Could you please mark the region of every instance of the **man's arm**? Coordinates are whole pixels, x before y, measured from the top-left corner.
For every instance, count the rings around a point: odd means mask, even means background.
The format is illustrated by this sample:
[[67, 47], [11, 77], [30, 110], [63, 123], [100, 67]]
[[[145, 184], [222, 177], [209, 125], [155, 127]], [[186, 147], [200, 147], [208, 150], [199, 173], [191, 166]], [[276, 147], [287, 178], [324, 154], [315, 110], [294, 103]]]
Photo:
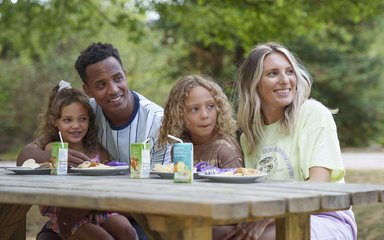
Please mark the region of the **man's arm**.
[[33, 159], [38, 163], [49, 162], [50, 160], [50, 155], [51, 155], [50, 151], [45, 151], [34, 142], [28, 144], [22, 149], [17, 158], [16, 164], [17, 166], [21, 166], [25, 161], [32, 158]]
[[[17, 159], [16, 164], [17, 166], [21, 166], [25, 161], [32, 158], [36, 161], [36, 163], [50, 162], [51, 153], [52, 152], [48, 150], [44, 150], [35, 142], [27, 144], [21, 151], [18, 156]], [[84, 154], [80, 152], [75, 150], [69, 149], [68, 156], [68, 162], [70, 166], [75, 167], [84, 162], [85, 161], [90, 161], [90, 158]]]

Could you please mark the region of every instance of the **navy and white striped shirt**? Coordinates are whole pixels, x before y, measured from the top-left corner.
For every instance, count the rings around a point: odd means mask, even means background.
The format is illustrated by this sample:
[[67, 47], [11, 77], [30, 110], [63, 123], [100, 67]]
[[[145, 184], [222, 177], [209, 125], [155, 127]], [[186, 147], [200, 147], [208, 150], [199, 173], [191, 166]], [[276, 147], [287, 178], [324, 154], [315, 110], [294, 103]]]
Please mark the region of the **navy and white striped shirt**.
[[149, 138], [151, 146], [151, 168], [153, 168], [156, 163], [165, 164], [170, 163], [170, 147], [166, 146], [159, 148], [155, 144], [159, 135], [159, 131], [163, 115], [163, 109], [143, 96], [137, 93], [132, 91], [134, 98], [134, 109], [131, 117], [124, 126], [117, 128], [110, 125], [101, 108], [94, 99], [91, 99], [91, 104], [95, 112], [96, 118], [96, 124], [98, 128], [99, 141], [111, 156], [113, 160], [130, 163], [130, 143], [140, 143]]

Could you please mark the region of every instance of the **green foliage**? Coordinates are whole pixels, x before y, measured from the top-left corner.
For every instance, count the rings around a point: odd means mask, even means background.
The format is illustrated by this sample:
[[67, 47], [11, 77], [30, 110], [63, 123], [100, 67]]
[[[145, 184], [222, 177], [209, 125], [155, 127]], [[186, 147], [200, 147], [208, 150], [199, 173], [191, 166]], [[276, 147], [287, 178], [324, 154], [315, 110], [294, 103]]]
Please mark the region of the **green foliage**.
[[[126, 1], [109, 1], [87, 0], [85, 1], [47, 1], [43, 3], [36, 1], [19, 1], [15, 4], [8, 2], [0, 2], [0, 27], [8, 31], [0, 31], [0, 65], [5, 67], [0, 68], [0, 102], [3, 106], [0, 111], [0, 153], [16, 142], [30, 142], [37, 127], [37, 115], [44, 107], [49, 92], [62, 78], [70, 82], [73, 86], [81, 88], [82, 83], [74, 69], [74, 63], [80, 51], [85, 48], [92, 42], [110, 42], [119, 49], [128, 77], [131, 89], [136, 90], [162, 105], [168, 92], [171, 80], [167, 77], [166, 58], [169, 51], [161, 47], [161, 38], [155, 38], [162, 34], [151, 30], [146, 25], [146, 16], [133, 6], [125, 11], [120, 11], [126, 8]], [[28, 15], [33, 16], [33, 20], [26, 24]], [[137, 41], [140, 37], [146, 41]]]
[[[339, 136], [343, 146], [363, 146], [382, 141], [383, 130], [382, 123], [384, 115], [383, 103], [383, 69], [383, 45], [379, 46], [383, 41], [383, 17], [384, 3], [378, 0], [368, 1], [308, 1], [304, 0], [290, 1], [285, 0], [271, 1], [252, 0], [244, 1], [222, 1], [218, 0], [176, 1], [152, 1], [152, 7], [161, 14], [155, 26], [164, 30], [167, 38], [172, 38], [174, 43], [183, 40], [190, 49], [189, 54], [180, 57], [181, 69], [191, 69], [213, 75], [225, 88], [226, 93], [235, 101], [234, 80], [236, 67], [248, 50], [258, 42], [275, 41], [282, 42], [294, 51], [312, 71], [316, 81], [313, 96], [331, 107], [341, 109], [335, 118], [339, 128]], [[374, 51], [374, 45], [381, 50], [381, 55]]]
[[[295, 51], [315, 77], [316, 83], [312, 95], [330, 107], [341, 109], [336, 116], [342, 146], [359, 146], [374, 143], [384, 143], [383, 122], [383, 80], [384, 30], [383, 2], [379, 0], [363, 1], [247, 0], [241, 1], [219, 0], [168, 1], [84, 0], [55, 1], [49, 0], [22, 0], [16, 1], [0, 0], [0, 65], [5, 67], [0, 67], [0, 142], [5, 149], [15, 139], [29, 143], [37, 126], [36, 117], [51, 88], [61, 79], [69, 80], [75, 87], [81, 87], [81, 81], [74, 70], [73, 65], [80, 51], [93, 42], [110, 42], [119, 49], [127, 73], [130, 88], [139, 92], [162, 105], [175, 81], [185, 74], [202, 73], [210, 75], [218, 81], [232, 101], [236, 103], [236, 69], [250, 48], [258, 43], [272, 40], [283, 43]], [[157, 14], [158, 18], [147, 18]]]
[[[365, 31], [357, 31], [350, 40], [350, 44], [348, 49], [335, 47], [335, 45], [331, 45], [327, 46], [319, 44], [316, 39], [304, 38], [291, 42], [291, 46], [309, 68], [315, 79], [315, 83], [312, 96], [321, 101], [331, 108], [339, 108], [339, 113], [334, 116], [338, 126], [339, 136], [342, 146], [367, 146], [377, 143], [382, 143], [384, 127], [382, 123], [384, 120], [384, 96], [382, 92], [384, 88], [384, 74], [382, 67], [384, 62], [383, 53], [383, 46], [377, 43], [383, 41], [382, 27], [384, 23], [384, 18], [380, 18], [365, 25]], [[372, 44], [373, 38], [376, 43]]]

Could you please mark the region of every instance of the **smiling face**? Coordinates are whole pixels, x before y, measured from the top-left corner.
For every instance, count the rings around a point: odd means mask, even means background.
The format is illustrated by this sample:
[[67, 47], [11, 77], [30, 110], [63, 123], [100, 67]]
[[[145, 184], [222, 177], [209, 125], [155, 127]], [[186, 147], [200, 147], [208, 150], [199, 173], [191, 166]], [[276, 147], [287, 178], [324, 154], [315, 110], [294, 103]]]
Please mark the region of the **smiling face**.
[[90, 65], [86, 69], [87, 84], [83, 85], [84, 90], [89, 97], [93, 97], [97, 103], [112, 123], [117, 126], [123, 124], [128, 120], [133, 108], [133, 97], [128, 88], [125, 72], [119, 62], [113, 57], [108, 57], [108, 58]]
[[266, 120], [266, 124], [270, 124], [279, 120], [283, 117], [285, 108], [293, 101], [296, 91], [297, 77], [291, 64], [284, 54], [280, 53], [270, 53], [265, 57], [264, 62], [262, 77], [258, 86], [258, 90], [261, 101], [261, 109]]
[[192, 88], [186, 100], [186, 107], [183, 118], [186, 128], [189, 130], [193, 143], [199, 145], [209, 140], [214, 134], [214, 130], [216, 125], [217, 113], [216, 105], [213, 97], [210, 91], [203, 87], [199, 86]]
[[74, 102], [66, 106], [62, 107], [61, 112], [61, 117], [55, 121], [55, 125], [61, 133], [64, 141], [69, 143], [71, 147], [74, 145], [82, 144], [82, 140], [87, 133], [89, 125], [89, 117], [88, 112], [85, 106], [78, 102]]

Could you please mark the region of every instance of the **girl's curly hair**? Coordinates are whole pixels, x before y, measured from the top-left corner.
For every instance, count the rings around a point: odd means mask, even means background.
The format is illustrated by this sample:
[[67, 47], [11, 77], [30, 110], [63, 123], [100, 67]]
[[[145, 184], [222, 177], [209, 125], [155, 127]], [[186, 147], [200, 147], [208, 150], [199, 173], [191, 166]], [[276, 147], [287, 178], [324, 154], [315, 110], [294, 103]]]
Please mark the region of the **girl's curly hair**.
[[45, 147], [50, 142], [60, 141], [60, 139], [57, 127], [55, 127], [55, 121], [61, 117], [62, 108], [76, 102], [82, 104], [86, 108], [89, 118], [89, 125], [88, 130], [86, 135], [82, 140], [85, 147], [89, 149], [92, 152], [97, 151], [98, 147], [97, 128], [95, 124], [95, 116], [91, 105], [90, 104], [88, 97], [79, 90], [74, 88], [58, 90], [60, 85], [56, 85], [52, 90], [49, 96], [48, 103], [45, 111], [38, 115], [39, 126], [36, 132], [36, 136], [42, 137], [40, 143], [41, 147]]
[[206, 76], [198, 75], [187, 75], [179, 80], [171, 90], [165, 104], [163, 121], [160, 130], [160, 134], [158, 142], [160, 146], [171, 142], [167, 135], [171, 135], [179, 138], [185, 141], [190, 141], [191, 139], [188, 131], [185, 126], [184, 120], [184, 115], [186, 112], [186, 100], [188, 97], [191, 90], [196, 87], [199, 86], [206, 88], [212, 95], [215, 101], [217, 112], [217, 120], [215, 130], [220, 134], [227, 134], [235, 136], [237, 128], [237, 124], [233, 117], [233, 110], [231, 105], [221, 87], [210, 78]]

